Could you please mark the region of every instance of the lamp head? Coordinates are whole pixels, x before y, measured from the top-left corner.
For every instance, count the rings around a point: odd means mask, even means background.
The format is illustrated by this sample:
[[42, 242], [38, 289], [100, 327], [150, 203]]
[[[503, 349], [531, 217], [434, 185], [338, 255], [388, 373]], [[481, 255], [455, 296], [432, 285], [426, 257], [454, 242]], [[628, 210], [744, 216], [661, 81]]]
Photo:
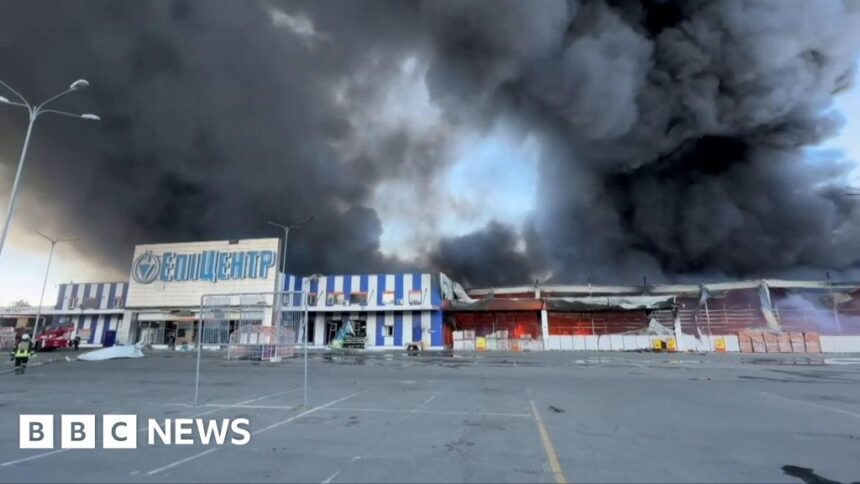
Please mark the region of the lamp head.
[[70, 90], [78, 90], [86, 88], [90, 85], [88, 81], [84, 79], [80, 79], [75, 81], [70, 85]]

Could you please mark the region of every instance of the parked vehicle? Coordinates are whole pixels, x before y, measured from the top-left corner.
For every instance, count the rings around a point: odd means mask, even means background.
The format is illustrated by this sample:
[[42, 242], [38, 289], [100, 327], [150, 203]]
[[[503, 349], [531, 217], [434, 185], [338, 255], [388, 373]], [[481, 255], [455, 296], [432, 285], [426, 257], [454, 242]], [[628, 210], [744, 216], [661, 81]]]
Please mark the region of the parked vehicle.
[[71, 343], [71, 337], [74, 330], [74, 326], [62, 326], [64, 327], [55, 328], [44, 331], [36, 338], [36, 348], [40, 351], [48, 351], [65, 348], [69, 348]]

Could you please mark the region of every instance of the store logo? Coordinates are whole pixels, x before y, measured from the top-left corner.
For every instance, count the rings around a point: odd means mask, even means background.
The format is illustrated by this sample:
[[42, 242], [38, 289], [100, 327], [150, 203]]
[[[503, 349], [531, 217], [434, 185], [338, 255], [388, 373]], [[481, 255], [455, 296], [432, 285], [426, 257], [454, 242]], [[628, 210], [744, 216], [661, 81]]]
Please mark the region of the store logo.
[[[249, 420], [244, 418], [234, 419], [221, 419], [183, 418], [158, 420], [148, 418], [146, 427], [137, 428], [137, 415], [102, 415], [101, 424], [100, 447], [104, 449], [138, 449], [138, 433], [147, 430], [146, 445], [193, 445], [197, 443], [204, 445], [223, 445], [228, 442], [233, 445], [247, 445], [250, 441]], [[61, 415], [60, 436], [60, 449], [95, 449], [97, 444], [96, 415], [65, 415]], [[53, 449], [55, 444], [54, 437], [54, 415], [23, 415], [19, 416], [19, 449]]]
[[135, 281], [142, 284], [148, 284], [152, 282], [158, 277], [160, 266], [160, 260], [157, 256], [153, 255], [151, 251], [146, 251], [134, 260], [132, 270], [132, 275]]

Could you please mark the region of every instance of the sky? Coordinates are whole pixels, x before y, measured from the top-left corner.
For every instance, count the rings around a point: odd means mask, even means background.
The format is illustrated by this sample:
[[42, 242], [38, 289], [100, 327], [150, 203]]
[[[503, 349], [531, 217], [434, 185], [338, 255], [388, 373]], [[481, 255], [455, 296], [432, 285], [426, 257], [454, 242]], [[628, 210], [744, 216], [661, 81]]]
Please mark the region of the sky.
[[[838, 134], [832, 138], [821, 144], [821, 148], [838, 150], [842, 156], [849, 160], [860, 161], [860, 127], [860, 87], [855, 85], [850, 89], [834, 99], [834, 108], [844, 117], [844, 124], [840, 129]], [[856, 185], [860, 188], [860, 182]]]
[[[313, 221], [290, 235], [289, 266], [294, 273], [354, 273], [423, 270], [443, 271], [468, 286], [526, 283], [531, 281], [621, 283], [721, 280], [762, 277], [817, 277], [827, 270], [837, 278], [860, 278], [858, 206], [843, 187], [860, 182], [855, 160], [860, 160], [860, 91], [855, 81], [860, 45], [860, 5], [843, 0], [728, 2], [485, 1], [223, 1], [45, 0], [51, 8], [23, 0], [9, 0], [0, 19], [0, 57], [17, 68], [0, 76], [32, 99], [45, 99], [76, 78], [86, 77], [93, 86], [57, 102], [62, 109], [100, 114], [101, 124], [47, 116], [37, 124], [8, 243], [0, 257], [0, 304], [38, 300], [50, 246], [34, 232], [80, 239], [57, 247], [44, 301], [54, 300], [59, 282], [126, 281], [134, 244], [277, 236], [265, 220], [296, 221], [313, 214]], [[0, 201], [7, 198], [26, 126], [25, 112], [0, 104]]]

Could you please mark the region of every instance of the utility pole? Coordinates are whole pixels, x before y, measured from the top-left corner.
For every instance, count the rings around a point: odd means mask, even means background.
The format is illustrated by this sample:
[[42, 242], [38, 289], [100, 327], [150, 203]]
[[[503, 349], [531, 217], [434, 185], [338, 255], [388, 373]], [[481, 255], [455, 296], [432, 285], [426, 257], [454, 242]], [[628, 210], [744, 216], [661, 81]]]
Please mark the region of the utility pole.
[[35, 233], [47, 240], [51, 243], [51, 248], [49, 253], [49, 257], [37, 309], [33, 332], [33, 339], [34, 343], [38, 333], [38, 329], [44, 295], [46, 288], [54, 250], [57, 244], [77, 240], [76, 238], [53, 238], [36, 231]]
[[286, 225], [270, 221], [267, 223], [284, 230], [284, 243], [282, 257], [281, 273], [283, 280], [279, 285], [277, 290], [279, 295], [276, 295], [273, 304], [273, 325], [275, 320], [282, 321], [282, 306], [283, 292], [289, 289], [287, 286], [288, 282], [286, 270], [288, 239], [290, 230], [298, 227], [311, 220], [314, 216], [309, 216], [304, 219], [294, 224]]
[[297, 228], [304, 224], [313, 219], [313, 216], [309, 216], [304, 219], [296, 223], [288, 225], [278, 223], [270, 221], [267, 223], [273, 226], [283, 229], [284, 233], [284, 244], [282, 256], [282, 263], [281, 272], [285, 278], [286, 276], [286, 267], [287, 257], [288, 239], [290, 230]]

